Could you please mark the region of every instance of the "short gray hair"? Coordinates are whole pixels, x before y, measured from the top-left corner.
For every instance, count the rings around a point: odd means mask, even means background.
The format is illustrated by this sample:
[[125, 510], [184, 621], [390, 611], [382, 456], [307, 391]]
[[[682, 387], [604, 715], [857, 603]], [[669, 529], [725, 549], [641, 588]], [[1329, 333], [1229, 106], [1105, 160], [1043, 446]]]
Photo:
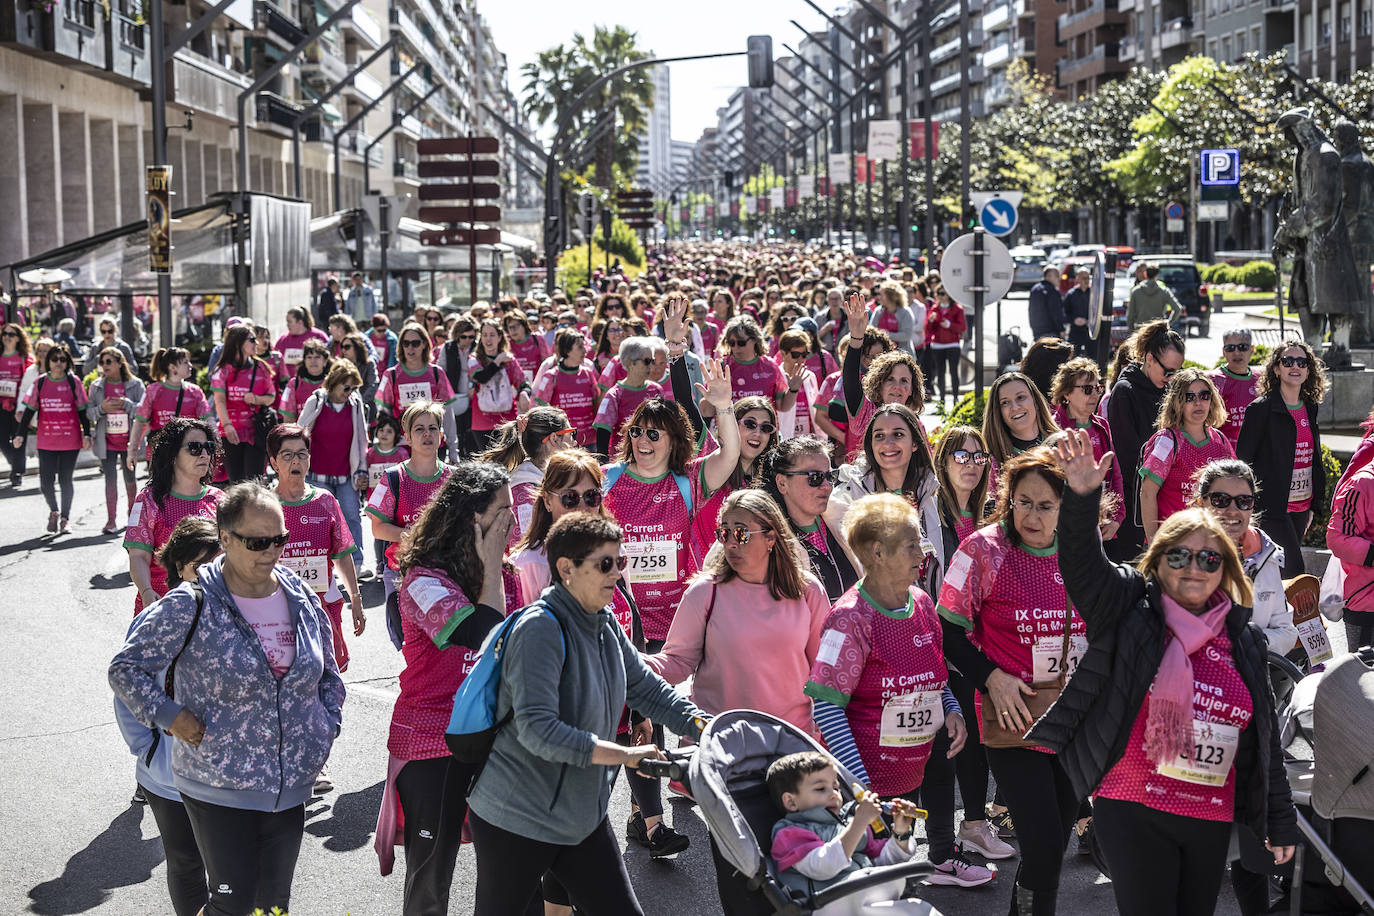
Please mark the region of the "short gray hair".
[[1223, 336], [1223, 341], [1233, 338], [1238, 338], [1243, 340], [1247, 343], [1251, 343], [1254, 338], [1250, 329], [1246, 327], [1236, 327], [1226, 331]]
[[623, 367], [636, 361], [652, 357], [652, 338], [642, 337], [627, 337], [621, 341], [618, 356]]

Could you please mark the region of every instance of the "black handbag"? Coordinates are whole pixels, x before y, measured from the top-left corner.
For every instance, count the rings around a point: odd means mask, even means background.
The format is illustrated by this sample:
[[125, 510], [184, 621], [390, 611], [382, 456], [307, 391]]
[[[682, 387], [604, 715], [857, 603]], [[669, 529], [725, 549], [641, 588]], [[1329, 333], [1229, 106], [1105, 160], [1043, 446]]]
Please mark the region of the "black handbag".
[[[280, 412], [270, 405], [263, 405], [256, 408], [252, 415], [254, 435], [254, 442], [259, 446], [265, 448], [267, 437], [272, 429], [283, 422]], [[249, 391], [252, 392], [259, 361], [255, 360], [250, 377]]]

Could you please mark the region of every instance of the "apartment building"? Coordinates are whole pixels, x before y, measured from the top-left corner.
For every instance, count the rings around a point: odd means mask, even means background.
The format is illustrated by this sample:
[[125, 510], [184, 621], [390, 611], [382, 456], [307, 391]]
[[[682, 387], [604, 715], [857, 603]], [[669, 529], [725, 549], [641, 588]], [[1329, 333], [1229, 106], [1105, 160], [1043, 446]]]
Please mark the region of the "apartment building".
[[1120, 44], [1119, 57], [1130, 66], [1142, 66], [1154, 71], [1164, 70], [1197, 51], [1201, 36], [1196, 29], [1192, 6], [1193, 0], [1118, 0], [1118, 9], [1128, 14], [1127, 34]]
[[646, 117], [646, 124], [638, 139], [639, 151], [635, 183], [636, 187], [650, 189], [661, 196], [667, 193], [672, 181], [671, 99], [669, 66], [661, 65], [649, 68], [647, 75], [653, 87], [653, 99], [652, 106]]
[[1057, 62], [1056, 85], [1064, 91], [1068, 99], [1076, 101], [1095, 94], [1103, 84], [1115, 79], [1129, 70], [1130, 64], [1120, 58], [1121, 44], [1127, 33], [1129, 13], [1121, 8], [1121, 0], [1067, 0], [1068, 10], [1057, 17], [1057, 37], [1063, 47], [1064, 57]]
[[1290, 8], [1294, 16], [1297, 49], [1295, 65], [1303, 75], [1344, 83], [1355, 70], [1372, 67], [1371, 48], [1374, 43], [1374, 0], [1299, 0], [1287, 3], [1279, 9]]
[[1057, 76], [1059, 61], [1065, 56], [1056, 36], [1059, 15], [1068, 9], [1066, 0], [988, 0], [982, 16], [982, 26], [985, 37], [982, 62], [985, 75], [983, 97], [987, 111], [994, 111], [1009, 105], [1013, 97], [1007, 81], [1008, 69], [1013, 60], [1023, 59], [1032, 69], [1053, 79]]

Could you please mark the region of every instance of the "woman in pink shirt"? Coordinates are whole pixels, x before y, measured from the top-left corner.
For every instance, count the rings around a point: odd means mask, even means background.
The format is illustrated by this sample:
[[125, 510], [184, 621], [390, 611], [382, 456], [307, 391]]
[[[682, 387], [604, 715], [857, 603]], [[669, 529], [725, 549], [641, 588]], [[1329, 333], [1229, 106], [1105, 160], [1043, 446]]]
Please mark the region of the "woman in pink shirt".
[[777, 716], [814, 735], [810, 699], [802, 692], [817, 655], [822, 627], [831, 609], [823, 586], [810, 572], [806, 556], [777, 504], [762, 491], [749, 489], [733, 493], [723, 506], [716, 537], [721, 547], [711, 552], [700, 574], [683, 595], [661, 652], [644, 658], [647, 665], [672, 685], [693, 677], [691, 696], [696, 704], [711, 714], [743, 706]]
[[288, 378], [294, 376], [304, 356], [303, 349], [304, 342], [309, 339], [315, 339], [327, 344], [329, 339], [327, 334], [314, 326], [314, 321], [310, 308], [294, 307], [287, 310], [285, 317], [287, 328], [287, 333], [278, 338], [273, 349], [281, 354], [285, 374]]
[[[91, 448], [90, 422], [86, 412], [87, 396], [82, 384], [72, 370], [72, 357], [65, 347], [58, 345], [48, 350], [43, 360], [43, 371], [24, 397], [18, 430], [10, 442], [14, 449], [25, 448], [30, 422], [37, 416], [37, 445], [39, 461], [40, 487], [50, 510], [47, 526], [48, 533], [67, 533], [74, 490], [73, 479], [77, 458], [81, 450]], [[56, 494], [59, 484], [61, 491], [60, 510]]]
[[266, 461], [265, 444], [256, 440], [254, 414], [259, 407], [272, 405], [277, 400], [272, 368], [257, 356], [257, 348], [251, 327], [239, 326], [228, 330], [225, 334], [220, 364], [212, 377], [212, 392], [221, 435], [224, 441], [225, 463], [229, 479], [235, 482], [259, 476], [264, 472]]
[[1195, 473], [1211, 461], [1236, 457], [1232, 446], [1220, 429], [1228, 415], [1213, 382], [1200, 370], [1183, 368], [1169, 381], [1157, 420], [1158, 431], [1145, 442], [1139, 472], [1139, 500], [1140, 516], [1147, 543], [1162, 523], [1172, 514], [1194, 504], [1196, 498]]
[[9, 476], [12, 487], [20, 487], [26, 464], [26, 453], [13, 447], [12, 440], [18, 429], [15, 413], [18, 402], [21, 380], [33, 362], [28, 335], [21, 325], [13, 323], [4, 324], [0, 337], [4, 347], [0, 351], [0, 448], [11, 466]]

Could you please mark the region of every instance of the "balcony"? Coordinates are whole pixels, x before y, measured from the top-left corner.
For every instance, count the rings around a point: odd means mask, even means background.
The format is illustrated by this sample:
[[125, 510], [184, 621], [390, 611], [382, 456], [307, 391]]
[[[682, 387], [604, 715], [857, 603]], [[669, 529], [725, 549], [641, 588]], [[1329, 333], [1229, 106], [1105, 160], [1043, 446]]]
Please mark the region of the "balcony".
[[1267, 0], [1266, 14], [1280, 13], [1291, 14], [1296, 5], [1295, 0]]
[[151, 77], [151, 64], [146, 48], [146, 28], [122, 11], [116, 9], [107, 25], [109, 30], [108, 43], [109, 51], [105, 69], [112, 75], [139, 85], [149, 85]]
[[418, 166], [417, 162], [402, 158], [398, 158], [393, 161], [393, 178], [419, 186]]
[[[946, 42], [932, 49], [930, 56], [930, 61], [933, 66], [960, 54], [961, 39], [957, 37], [954, 39]], [[981, 47], [984, 39], [984, 29], [975, 27], [970, 30], [969, 45], [971, 49]]]
[[1164, 24], [1158, 37], [1161, 50], [1167, 50], [1190, 42], [1193, 23], [1192, 17], [1179, 17]]
[[[943, 78], [932, 81], [930, 88], [932, 98], [938, 99], [941, 95], [958, 90], [963, 77], [963, 73], [954, 73]], [[971, 85], [981, 84], [984, 78], [984, 67], [975, 65], [968, 71], [968, 80]]]
[[1013, 99], [1013, 92], [1004, 82], [994, 87], [986, 87], [984, 93], [984, 102], [990, 108], [999, 108], [1011, 103]]
[[256, 12], [256, 21], [263, 32], [288, 49], [294, 47], [308, 37], [308, 33], [302, 29], [299, 24], [268, 0], [258, 0]]
[[359, 159], [366, 150], [367, 154], [367, 162], [369, 166], [380, 166], [382, 162], [382, 150], [380, 145], [373, 145], [373, 138], [361, 130], [356, 129], [345, 133], [339, 134], [341, 151]]
[[247, 75], [235, 72], [192, 52], [181, 50], [172, 59], [172, 80], [168, 90], [168, 101], [233, 123], [237, 118], [236, 103], [238, 95], [251, 86], [252, 80]]
[[396, 111], [393, 115], [394, 131], [400, 135], [407, 135], [416, 140], [421, 139], [423, 126], [422, 122], [413, 115], [402, 115]]
[[1138, 48], [1136, 35], [1123, 37], [1119, 43], [1118, 59], [1124, 62], [1131, 62], [1135, 60]]
[[340, 50], [321, 40], [309, 46], [302, 55], [300, 65], [302, 77], [330, 88], [344, 79], [349, 69]]
[[374, 50], [381, 45], [384, 39], [381, 26], [373, 15], [359, 3], [352, 8], [350, 15], [340, 20], [338, 24], [341, 31], [344, 35], [353, 37], [367, 51]]
[[998, 3], [982, 17], [982, 27], [985, 32], [990, 33], [1006, 27], [1012, 21], [1011, 8], [1007, 3]]
[[293, 104], [275, 93], [259, 92], [256, 101], [256, 113], [259, 128], [283, 128], [288, 136], [294, 128], [295, 119], [301, 111]]
[[393, 5], [389, 12], [389, 18], [394, 30], [399, 29], [403, 37], [415, 51], [417, 57], [428, 62], [441, 61], [442, 57], [432, 43], [425, 35], [410, 16]]
[[365, 105], [380, 96], [384, 88], [381, 83], [365, 71], [356, 74], [350, 84], [346, 85], [342, 91], [346, 95], [351, 94]]
[[1109, 41], [1099, 45], [1084, 57], [1059, 61], [1057, 65], [1057, 83], [1061, 88], [1073, 83], [1094, 79], [1105, 75], [1125, 72], [1129, 68], [1119, 57], [1120, 50], [1119, 43]]
[[1010, 60], [1011, 52], [1011, 42], [1005, 42], [983, 52], [982, 59], [984, 67], [989, 70], [1001, 67]]
[[1084, 9], [1077, 12], [1060, 15], [1057, 20], [1058, 38], [1061, 42], [1104, 26], [1125, 26], [1128, 16], [1118, 8], [1118, 0], [1095, 0]]

